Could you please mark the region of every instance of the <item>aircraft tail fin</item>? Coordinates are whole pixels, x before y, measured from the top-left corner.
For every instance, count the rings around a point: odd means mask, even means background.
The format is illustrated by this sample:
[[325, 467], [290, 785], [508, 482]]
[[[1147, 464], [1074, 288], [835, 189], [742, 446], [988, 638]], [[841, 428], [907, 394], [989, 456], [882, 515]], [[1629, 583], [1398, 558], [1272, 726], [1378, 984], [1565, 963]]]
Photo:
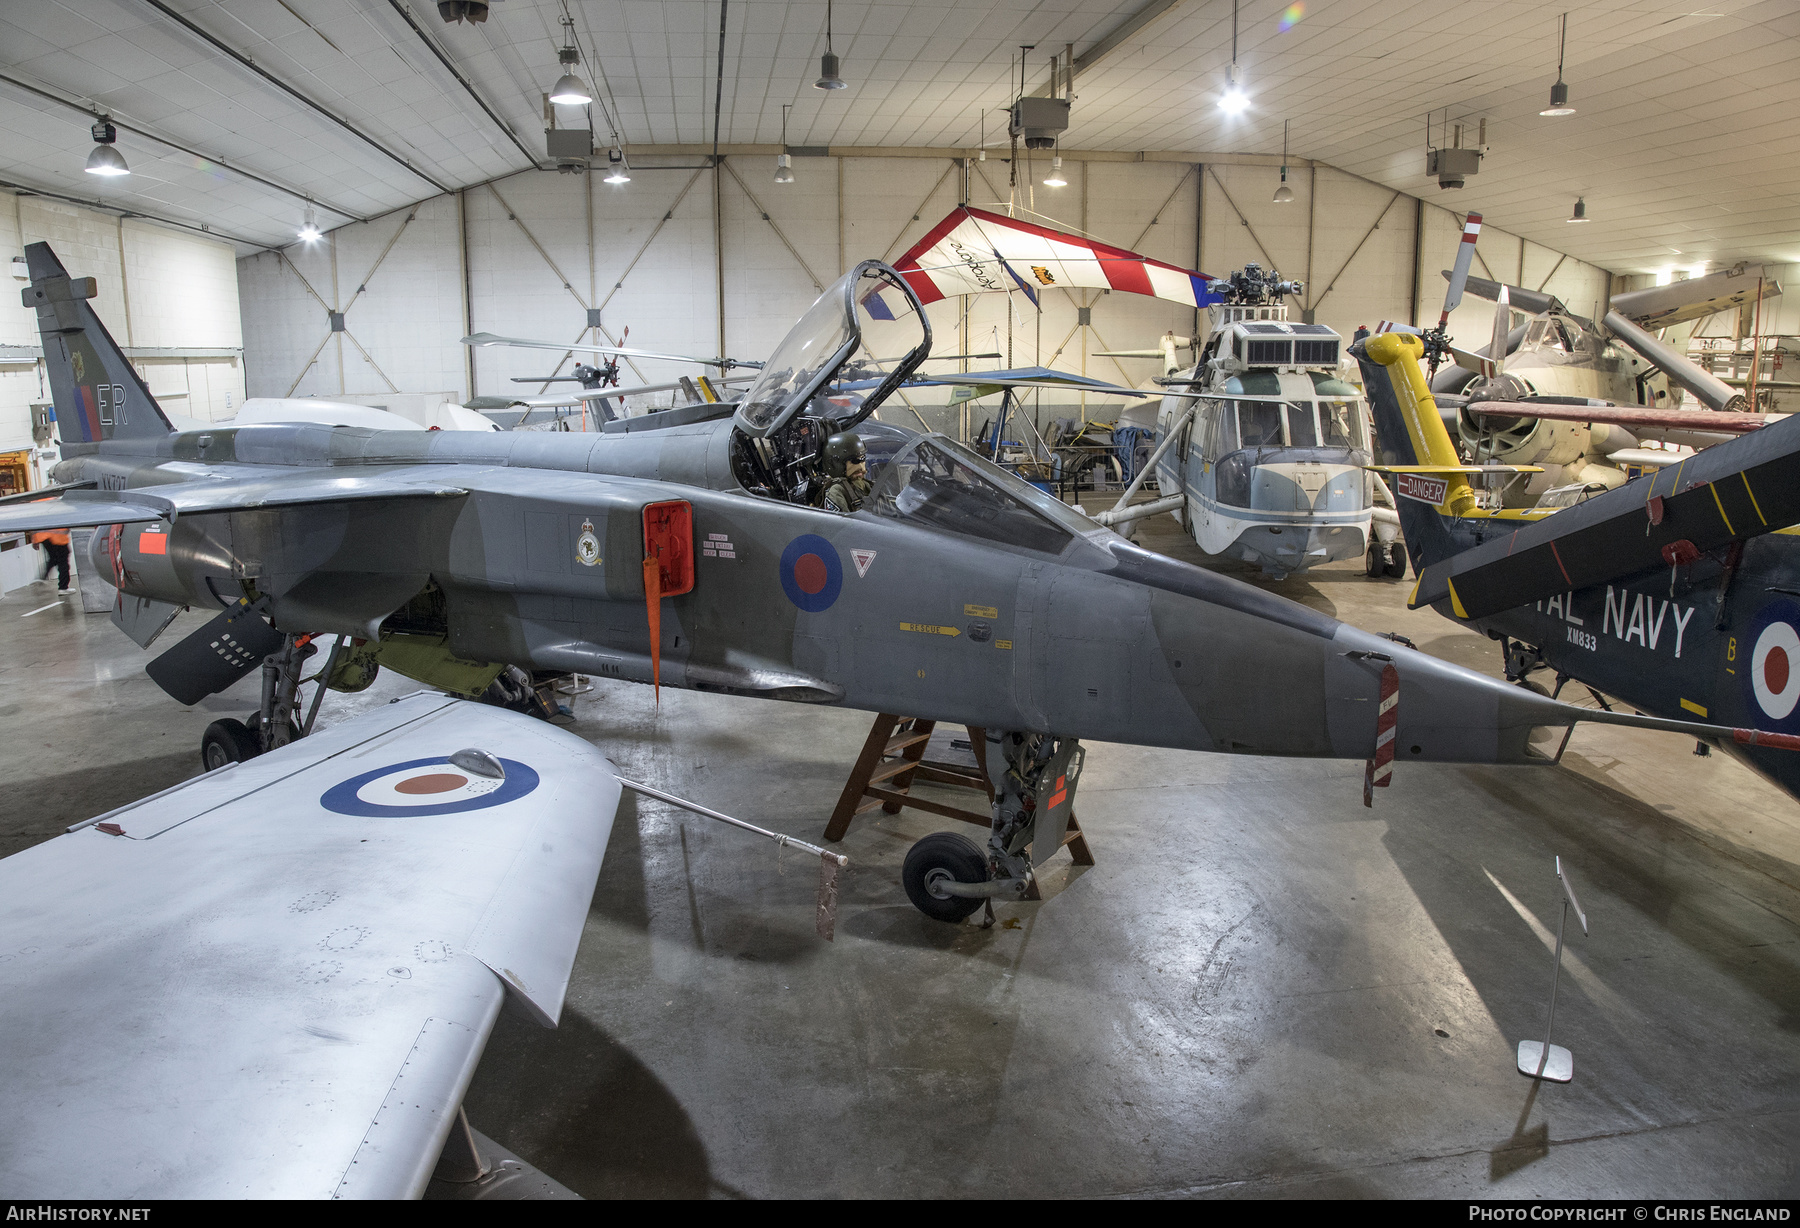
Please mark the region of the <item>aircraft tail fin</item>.
[[91, 443], [109, 439], [159, 438], [175, 430], [90, 304], [98, 289], [94, 278], [72, 279], [48, 244], [39, 242], [25, 246], [30, 282], [22, 291], [24, 306], [35, 308], [57, 417], [59, 437], [64, 444]]
[[[1455, 468], [1462, 465], [1418, 363], [1424, 347], [1418, 336], [1388, 332], [1369, 339], [1355, 348], [1379, 441], [1383, 463], [1398, 466]], [[1401, 528], [1418, 571], [1461, 550], [1447, 521], [1476, 507], [1474, 492], [1465, 473], [1400, 473], [1393, 479]]]

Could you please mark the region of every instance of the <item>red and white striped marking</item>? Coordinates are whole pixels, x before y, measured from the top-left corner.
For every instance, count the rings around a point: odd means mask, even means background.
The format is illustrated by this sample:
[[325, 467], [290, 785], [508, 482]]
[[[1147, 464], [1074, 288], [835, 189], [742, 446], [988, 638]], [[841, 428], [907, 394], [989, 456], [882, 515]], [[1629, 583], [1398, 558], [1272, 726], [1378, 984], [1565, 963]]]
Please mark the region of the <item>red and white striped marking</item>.
[[1391, 662], [1382, 668], [1377, 724], [1377, 735], [1374, 756], [1367, 761], [1365, 773], [1364, 805], [1372, 807], [1373, 787], [1389, 787], [1391, 782], [1398, 720], [1398, 696], [1399, 682], [1396, 668]]

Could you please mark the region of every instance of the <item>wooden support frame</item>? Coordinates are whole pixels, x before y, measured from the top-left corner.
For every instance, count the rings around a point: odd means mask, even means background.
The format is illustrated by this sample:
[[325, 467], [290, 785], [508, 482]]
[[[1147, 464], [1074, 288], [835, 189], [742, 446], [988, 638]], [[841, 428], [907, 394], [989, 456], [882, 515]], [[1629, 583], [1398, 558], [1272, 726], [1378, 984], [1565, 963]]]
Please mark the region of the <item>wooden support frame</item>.
[[[911, 795], [910, 790], [915, 781], [927, 781], [980, 791], [992, 806], [993, 788], [987, 774], [985, 729], [966, 726], [976, 761], [975, 770], [959, 764], [925, 760], [924, 755], [936, 722], [882, 712], [875, 719], [823, 834], [828, 843], [844, 839], [854, 818], [878, 808], [887, 814], [896, 814], [905, 807], [976, 825], [984, 829], [991, 829], [991, 812], [966, 809]], [[1068, 848], [1075, 865], [1091, 866], [1096, 863], [1077, 819], [1072, 812], [1061, 846]], [[1035, 880], [1025, 898], [1039, 899]]]

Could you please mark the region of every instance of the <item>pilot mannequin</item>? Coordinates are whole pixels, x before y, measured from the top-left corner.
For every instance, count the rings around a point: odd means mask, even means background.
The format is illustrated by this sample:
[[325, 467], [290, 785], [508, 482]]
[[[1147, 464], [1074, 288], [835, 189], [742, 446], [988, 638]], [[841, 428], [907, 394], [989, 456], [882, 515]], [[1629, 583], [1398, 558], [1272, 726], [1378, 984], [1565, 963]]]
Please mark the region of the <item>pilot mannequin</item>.
[[845, 514], [859, 510], [872, 485], [866, 478], [866, 449], [860, 438], [853, 431], [832, 435], [826, 442], [822, 454], [827, 483], [822, 502], [823, 508]]

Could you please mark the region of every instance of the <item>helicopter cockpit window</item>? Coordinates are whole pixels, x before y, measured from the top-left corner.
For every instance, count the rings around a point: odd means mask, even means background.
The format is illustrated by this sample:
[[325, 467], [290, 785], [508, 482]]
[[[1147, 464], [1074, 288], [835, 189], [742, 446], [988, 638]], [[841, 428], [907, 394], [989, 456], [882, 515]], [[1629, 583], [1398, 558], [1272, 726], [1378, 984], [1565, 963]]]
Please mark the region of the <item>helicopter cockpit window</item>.
[[971, 454], [964, 455], [928, 438], [891, 461], [863, 506], [878, 516], [909, 521], [957, 534], [1052, 554], [1063, 552], [1074, 535], [1032, 505], [1022, 493], [1007, 490], [1005, 471], [985, 472], [987, 466]]
[[1309, 402], [1290, 402], [1286, 408], [1289, 445], [1295, 447], [1315, 447], [1319, 442], [1317, 432], [1313, 405]]
[[1241, 443], [1242, 447], [1267, 446], [1281, 446], [1283, 442], [1282, 419], [1282, 405], [1277, 402], [1243, 401], [1237, 403]]
[[[778, 345], [743, 398], [735, 418], [741, 431], [760, 438], [780, 429], [820, 393], [847, 409], [840, 426], [847, 428], [870, 414], [929, 353], [930, 332], [915, 294], [893, 270], [877, 261], [865, 261], [825, 290]], [[840, 399], [853, 391], [861, 395], [853, 401]], [[863, 385], [855, 390], [840, 386], [854, 383]], [[834, 379], [839, 387], [826, 388]]]
[[1355, 401], [1319, 401], [1318, 406], [1321, 431], [1320, 443], [1325, 446], [1357, 449], [1365, 446], [1362, 440], [1360, 406]]

